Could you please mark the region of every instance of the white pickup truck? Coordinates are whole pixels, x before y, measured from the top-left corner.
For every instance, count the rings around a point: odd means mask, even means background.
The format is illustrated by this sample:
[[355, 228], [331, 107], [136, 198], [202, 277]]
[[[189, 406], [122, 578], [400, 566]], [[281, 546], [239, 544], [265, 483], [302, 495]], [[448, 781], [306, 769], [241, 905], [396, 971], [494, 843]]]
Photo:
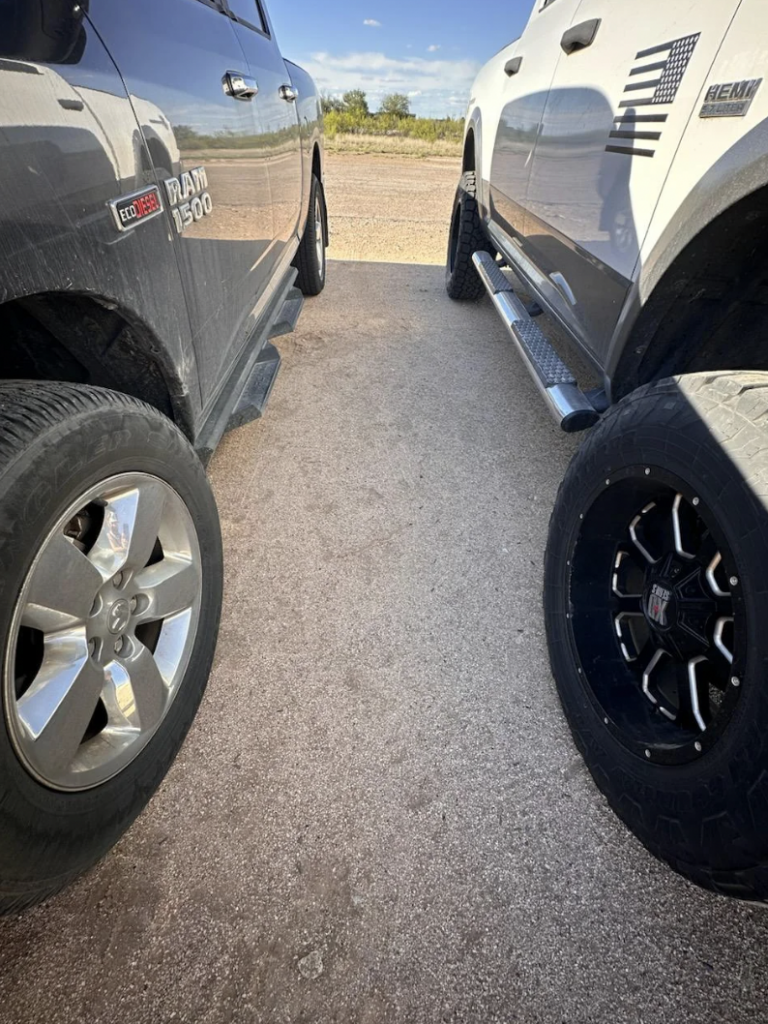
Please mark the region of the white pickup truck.
[[[462, 173], [452, 220], [447, 271], [447, 290], [453, 299], [475, 299], [487, 291], [549, 408], [567, 432], [592, 428], [571, 464], [553, 511], [543, 586], [552, 671], [577, 744], [609, 803], [648, 848], [698, 885], [743, 899], [768, 900], [768, 219], [768, 34], [763, 0], [648, 0], [640, 6], [597, 0], [538, 0], [522, 36], [491, 59], [475, 81], [468, 111]], [[579, 349], [602, 386], [585, 391], [536, 320], [543, 308]], [[510, 268], [537, 302], [527, 307], [515, 293]]]

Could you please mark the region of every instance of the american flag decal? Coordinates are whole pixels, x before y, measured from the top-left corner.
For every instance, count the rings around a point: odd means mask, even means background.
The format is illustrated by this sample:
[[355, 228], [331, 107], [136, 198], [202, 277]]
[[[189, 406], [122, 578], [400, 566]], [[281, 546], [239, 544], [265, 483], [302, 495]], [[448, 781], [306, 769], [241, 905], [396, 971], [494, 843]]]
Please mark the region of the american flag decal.
[[668, 43], [646, 49], [637, 53], [624, 93], [630, 95], [619, 103], [620, 113], [614, 120], [617, 127], [609, 133], [611, 138], [624, 141], [606, 146], [606, 151], [631, 156], [654, 157], [656, 148], [635, 146], [636, 142], [656, 142], [661, 138], [662, 130], [646, 129], [644, 125], [660, 125], [667, 121], [668, 113], [638, 113], [636, 108], [671, 105], [674, 101], [693, 53], [700, 37], [699, 32]]

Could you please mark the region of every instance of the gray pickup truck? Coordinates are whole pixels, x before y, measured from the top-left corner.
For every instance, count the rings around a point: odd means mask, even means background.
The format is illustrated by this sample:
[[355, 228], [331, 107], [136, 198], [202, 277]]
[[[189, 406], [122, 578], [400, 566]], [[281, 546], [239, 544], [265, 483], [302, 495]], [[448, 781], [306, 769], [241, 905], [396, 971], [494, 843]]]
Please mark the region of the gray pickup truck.
[[183, 742], [203, 694], [214, 655], [222, 598], [222, 552], [218, 514], [203, 467], [226, 430], [253, 419], [263, 411], [281, 361], [272, 339], [293, 330], [305, 295], [318, 295], [325, 283], [328, 228], [323, 187], [323, 132], [319, 98], [309, 75], [282, 58], [263, 0], [1, 0], [0, 5], [0, 681], [0, 912], [23, 908], [66, 885], [111, 847], [150, 799]]

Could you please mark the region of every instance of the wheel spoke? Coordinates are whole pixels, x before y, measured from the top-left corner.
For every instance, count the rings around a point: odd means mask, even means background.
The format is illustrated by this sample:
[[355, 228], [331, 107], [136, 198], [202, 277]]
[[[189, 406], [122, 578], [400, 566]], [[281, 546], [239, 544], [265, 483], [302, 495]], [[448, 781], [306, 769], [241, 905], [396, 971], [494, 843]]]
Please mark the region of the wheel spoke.
[[160, 620], [191, 607], [200, 592], [200, 575], [197, 568], [190, 560], [177, 556], [171, 556], [142, 570], [134, 576], [134, 581], [148, 601], [146, 608], [140, 610], [137, 616], [137, 622], [148, 622]]
[[730, 597], [730, 592], [722, 589], [716, 577], [716, 573], [721, 565], [722, 559], [721, 553], [717, 552], [709, 563], [706, 573], [706, 578], [713, 593], [716, 597], [725, 598]]
[[708, 660], [704, 657], [700, 656], [689, 660], [685, 670], [686, 680], [678, 679], [678, 689], [681, 715], [693, 723], [702, 731], [706, 730], [707, 724], [703, 716], [703, 710], [701, 706], [699, 691], [699, 666]]
[[651, 656], [644, 670], [643, 675], [642, 688], [644, 693], [651, 703], [657, 706], [658, 700], [651, 692], [651, 677], [661, 661], [666, 655], [665, 651], [661, 649], [657, 649]]
[[72, 541], [62, 533], [55, 535], [44, 548], [39, 561], [33, 572], [21, 621], [23, 625], [49, 633], [72, 628], [86, 619], [92, 607], [95, 596], [102, 583], [101, 573]]
[[683, 495], [678, 493], [674, 500], [672, 508], [672, 515], [674, 544], [677, 554], [686, 559], [691, 560], [695, 558], [694, 554], [688, 552], [683, 545], [682, 528], [680, 513], [681, 507], [684, 501]]
[[638, 594], [632, 595], [619, 594], [614, 592], [611, 598], [611, 605], [615, 616], [634, 617], [643, 617], [642, 604], [642, 595]]
[[91, 561], [96, 565], [105, 580], [124, 569], [138, 570], [144, 568], [152, 555], [158, 537], [165, 501], [164, 491], [159, 483], [148, 481], [138, 486], [111, 496], [105, 502], [103, 526], [90, 554]]
[[[168, 690], [159, 668], [151, 651], [143, 645], [135, 642], [135, 652], [123, 662], [123, 669], [127, 676], [127, 680], [118, 672], [117, 676], [123, 686], [129, 687], [132, 692], [139, 724], [143, 731], [154, 728], [162, 717], [168, 697]], [[127, 688], [124, 700], [128, 703]]]
[[649, 564], [655, 565], [659, 559], [654, 558], [638, 537], [638, 527], [641, 523], [644, 515], [656, 507], [656, 502], [651, 502], [634, 518], [630, 524], [629, 529], [630, 538], [634, 546]]
[[733, 617], [722, 617], [717, 620], [715, 627], [713, 638], [714, 646], [725, 659], [730, 666], [733, 662], [734, 656], [732, 651], [726, 644], [724, 637], [727, 626], [734, 623]]
[[84, 629], [67, 634], [58, 634], [46, 640], [44, 657], [40, 670], [29, 689], [17, 703], [17, 713], [28, 743], [33, 745], [35, 761], [51, 777], [65, 771], [71, 764], [82, 741], [95, 709], [103, 686], [104, 671], [90, 659]]

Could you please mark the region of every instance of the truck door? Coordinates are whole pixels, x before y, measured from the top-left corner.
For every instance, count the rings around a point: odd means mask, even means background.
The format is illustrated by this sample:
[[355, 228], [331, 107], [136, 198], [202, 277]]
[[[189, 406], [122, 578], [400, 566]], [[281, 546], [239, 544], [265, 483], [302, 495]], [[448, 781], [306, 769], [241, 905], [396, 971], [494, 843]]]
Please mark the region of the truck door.
[[274, 256], [277, 261], [290, 240], [297, 232], [301, 211], [303, 173], [299, 124], [296, 101], [298, 97], [281, 54], [264, 5], [260, 0], [225, 0], [238, 38], [253, 76], [260, 87], [256, 102], [264, 131], [264, 152], [267, 157], [272, 200], [275, 246]]
[[551, 82], [556, 70], [559, 48], [552, 45], [569, 26], [581, 0], [547, 0], [543, 3], [536, 3], [527, 25], [510, 58], [507, 50], [497, 69], [498, 82], [489, 83], [489, 89], [503, 91], [503, 107], [495, 140], [490, 178], [491, 186], [490, 198], [493, 220], [500, 225], [512, 236], [523, 231], [526, 195], [533, 154], [541, 123]]
[[549, 40], [550, 49], [559, 55], [532, 164], [527, 196], [526, 251], [548, 281], [547, 297], [587, 348], [601, 361], [636, 269], [641, 245], [671, 165], [720, 44], [739, 5], [739, 0], [723, 0], [719, 4], [652, 0], [634, 6], [602, 0], [582, 0], [566, 35]]
[[131, 0], [131, 4], [113, 0], [90, 4], [90, 16], [122, 74], [150, 152], [177, 247], [199, 369], [204, 407], [211, 403], [229, 368], [253, 330], [253, 311], [270, 278], [265, 259], [273, 240], [271, 197], [263, 135], [249, 87], [250, 74], [230, 20], [217, 0]]

